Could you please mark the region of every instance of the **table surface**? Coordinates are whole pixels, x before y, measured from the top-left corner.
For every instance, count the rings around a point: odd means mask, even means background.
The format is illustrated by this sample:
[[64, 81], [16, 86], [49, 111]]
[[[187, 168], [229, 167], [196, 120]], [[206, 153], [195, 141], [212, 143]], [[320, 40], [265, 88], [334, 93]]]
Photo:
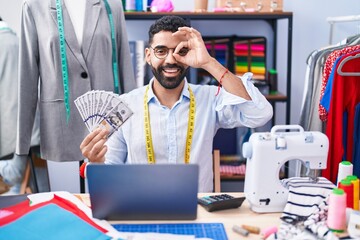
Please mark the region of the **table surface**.
[[[228, 239], [240, 239], [242, 236], [231, 229], [235, 225], [241, 226], [242, 224], [254, 226], [258, 227], [261, 229], [274, 226], [279, 226], [281, 221], [280, 218], [281, 213], [257, 213], [252, 211], [247, 200], [245, 200], [240, 208], [224, 210], [212, 212], [208, 212], [202, 207], [198, 205], [197, 220], [183, 221], [178, 220], [170, 221], [138, 221], [140, 220], [132, 221], [110, 221], [111, 224], [150, 224], [154, 223], [158, 224], [163, 223], [223, 223]], [[88, 194], [80, 194], [79, 196], [84, 203], [90, 206], [90, 199]], [[235, 197], [241, 197], [245, 194], [239, 192], [229, 192], [228, 194]], [[250, 234], [246, 239], [260, 239], [260, 235], [254, 234]], [[199, 193], [199, 197], [219, 194], [221, 193]]]

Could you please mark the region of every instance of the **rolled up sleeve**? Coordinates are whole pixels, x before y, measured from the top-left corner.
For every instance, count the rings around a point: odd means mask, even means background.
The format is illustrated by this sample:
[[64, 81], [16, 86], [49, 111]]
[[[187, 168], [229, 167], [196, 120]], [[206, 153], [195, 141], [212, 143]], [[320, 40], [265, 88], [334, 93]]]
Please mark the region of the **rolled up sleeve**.
[[272, 106], [261, 92], [255, 87], [251, 81], [252, 73], [246, 73], [240, 78], [247, 91], [251, 98], [251, 100], [247, 100], [241, 97], [229, 93], [222, 89], [221, 94], [221, 99], [215, 109], [216, 109], [218, 115], [219, 123], [218, 127], [227, 128], [231, 128], [235, 127], [244, 126], [251, 128], [260, 127], [267, 123], [273, 116], [273, 110]]

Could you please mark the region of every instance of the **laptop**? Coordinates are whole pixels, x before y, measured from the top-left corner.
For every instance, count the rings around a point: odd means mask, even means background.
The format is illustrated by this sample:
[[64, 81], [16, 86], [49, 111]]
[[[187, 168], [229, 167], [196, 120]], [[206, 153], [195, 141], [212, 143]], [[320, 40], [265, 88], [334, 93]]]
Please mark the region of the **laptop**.
[[100, 219], [113, 220], [192, 220], [197, 218], [197, 198], [198, 188], [199, 166], [194, 164], [131, 164], [119, 165], [91, 164], [87, 166], [87, 179], [93, 217]]

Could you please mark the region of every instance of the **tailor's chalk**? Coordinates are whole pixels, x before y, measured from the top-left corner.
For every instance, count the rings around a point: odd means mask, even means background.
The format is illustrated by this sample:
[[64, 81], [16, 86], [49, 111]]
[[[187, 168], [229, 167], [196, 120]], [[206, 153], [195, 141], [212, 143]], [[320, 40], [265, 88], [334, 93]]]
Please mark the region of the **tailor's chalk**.
[[264, 239], [268, 238], [271, 234], [275, 234], [277, 231], [277, 226], [273, 226], [262, 230], [261, 233], [261, 238]]
[[260, 228], [255, 226], [243, 225], [241, 227], [246, 230], [250, 232], [249, 233], [255, 234], [259, 234], [260, 232]]
[[232, 228], [233, 231], [242, 235], [243, 236], [247, 236], [249, 235], [249, 231], [246, 230], [240, 227], [241, 226], [234, 225]]

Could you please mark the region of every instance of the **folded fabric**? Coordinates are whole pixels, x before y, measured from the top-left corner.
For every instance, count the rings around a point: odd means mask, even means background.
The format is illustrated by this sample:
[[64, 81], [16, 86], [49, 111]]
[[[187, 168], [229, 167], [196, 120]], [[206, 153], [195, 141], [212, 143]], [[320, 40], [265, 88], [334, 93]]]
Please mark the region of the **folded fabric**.
[[308, 177], [295, 177], [293, 178], [286, 179], [282, 182], [285, 187], [289, 189], [288, 200], [283, 212], [283, 215], [288, 215], [305, 218], [308, 217], [317, 210], [319, 205], [327, 198], [331, 191], [335, 186], [332, 182], [323, 177], [319, 177], [316, 182]]
[[6, 239], [18, 240], [43, 239], [51, 240], [64, 239], [85, 239], [100, 240], [111, 239], [111, 238], [96, 228], [74, 214], [55, 204], [51, 203], [44, 206], [39, 207], [23, 215], [15, 221], [13, 221], [0, 227], [0, 235]]
[[56, 195], [51, 199], [51, 200], [31, 206], [29, 200], [24, 201], [20, 203], [10, 207], [2, 209], [0, 211], [5, 211], [12, 212], [12, 214], [7, 214], [7, 216], [0, 219], [0, 227], [10, 223], [16, 221], [23, 216], [39, 208], [41, 208], [49, 204], [55, 204], [60, 207], [79, 217], [79, 218], [101, 231], [105, 233], [107, 230], [99, 226], [74, 204], [71, 202]]

